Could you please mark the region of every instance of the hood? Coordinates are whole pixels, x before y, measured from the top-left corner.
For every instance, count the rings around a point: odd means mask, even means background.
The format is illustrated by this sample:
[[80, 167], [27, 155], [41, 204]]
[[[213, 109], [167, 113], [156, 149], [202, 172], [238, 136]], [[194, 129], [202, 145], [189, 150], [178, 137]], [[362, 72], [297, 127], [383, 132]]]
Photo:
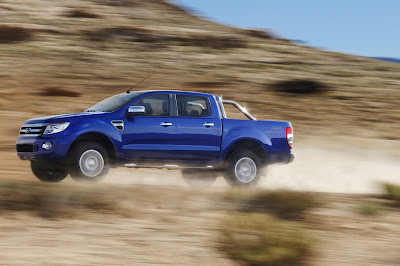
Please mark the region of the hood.
[[55, 115], [51, 116], [41, 117], [30, 119], [24, 122], [23, 124], [27, 124], [46, 123], [53, 123], [64, 122], [68, 122], [82, 118], [97, 117], [101, 116], [105, 114], [104, 112], [84, 112], [80, 113], [68, 114]]

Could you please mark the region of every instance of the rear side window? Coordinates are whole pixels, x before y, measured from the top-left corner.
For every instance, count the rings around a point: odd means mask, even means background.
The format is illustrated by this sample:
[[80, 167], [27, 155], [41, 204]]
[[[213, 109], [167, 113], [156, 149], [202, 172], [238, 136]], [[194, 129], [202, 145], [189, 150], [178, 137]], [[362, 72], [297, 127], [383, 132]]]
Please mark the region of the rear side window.
[[146, 112], [144, 116], [169, 116], [169, 95], [167, 94], [154, 94], [143, 98], [136, 102], [133, 106], [144, 106]]
[[210, 116], [211, 114], [211, 109], [209, 99], [206, 97], [199, 96], [185, 95], [176, 95], [178, 111], [178, 116], [183, 117], [203, 117]]

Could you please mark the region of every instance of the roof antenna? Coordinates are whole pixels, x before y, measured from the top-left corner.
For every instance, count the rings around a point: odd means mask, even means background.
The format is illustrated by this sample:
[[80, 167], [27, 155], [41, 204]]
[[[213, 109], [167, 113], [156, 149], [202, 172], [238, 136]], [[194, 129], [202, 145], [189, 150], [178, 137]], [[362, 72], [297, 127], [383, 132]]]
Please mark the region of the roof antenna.
[[151, 76], [149, 74], [148, 76], [139, 82], [128, 90], [126, 93], [130, 93], [130, 89], [131, 90], [141, 83], [145, 80]]

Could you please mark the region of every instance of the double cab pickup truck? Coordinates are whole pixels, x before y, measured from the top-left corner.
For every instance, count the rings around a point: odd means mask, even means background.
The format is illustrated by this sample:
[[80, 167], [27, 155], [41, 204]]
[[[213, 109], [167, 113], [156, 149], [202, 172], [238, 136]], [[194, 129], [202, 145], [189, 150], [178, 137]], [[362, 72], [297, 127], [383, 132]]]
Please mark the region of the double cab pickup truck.
[[[292, 153], [293, 129], [289, 122], [266, 121], [257, 120], [236, 102], [225, 100], [216, 95], [182, 91], [129, 91], [108, 98], [94, 105], [81, 113], [60, 115], [30, 119], [22, 124], [16, 144], [17, 155], [21, 159], [30, 161], [33, 174], [40, 180], [46, 182], [59, 182], [69, 174], [75, 181], [96, 181], [106, 176], [110, 168], [121, 166], [133, 168], [147, 168], [180, 169], [183, 177], [191, 186], [201, 183], [212, 184], [218, 176], [222, 175], [231, 186], [252, 186], [257, 184], [268, 165], [279, 163], [284, 164], [293, 161], [294, 157]], [[228, 104], [233, 105], [246, 116], [249, 120], [228, 119], [224, 107]]]

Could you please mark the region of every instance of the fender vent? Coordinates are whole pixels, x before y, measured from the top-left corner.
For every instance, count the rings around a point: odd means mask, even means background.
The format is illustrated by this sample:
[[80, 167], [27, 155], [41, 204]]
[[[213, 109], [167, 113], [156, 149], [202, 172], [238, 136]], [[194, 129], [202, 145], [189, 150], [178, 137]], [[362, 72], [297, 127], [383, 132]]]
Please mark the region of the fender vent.
[[111, 121], [112, 124], [117, 130], [122, 131], [124, 130], [124, 122], [121, 120], [115, 120]]

